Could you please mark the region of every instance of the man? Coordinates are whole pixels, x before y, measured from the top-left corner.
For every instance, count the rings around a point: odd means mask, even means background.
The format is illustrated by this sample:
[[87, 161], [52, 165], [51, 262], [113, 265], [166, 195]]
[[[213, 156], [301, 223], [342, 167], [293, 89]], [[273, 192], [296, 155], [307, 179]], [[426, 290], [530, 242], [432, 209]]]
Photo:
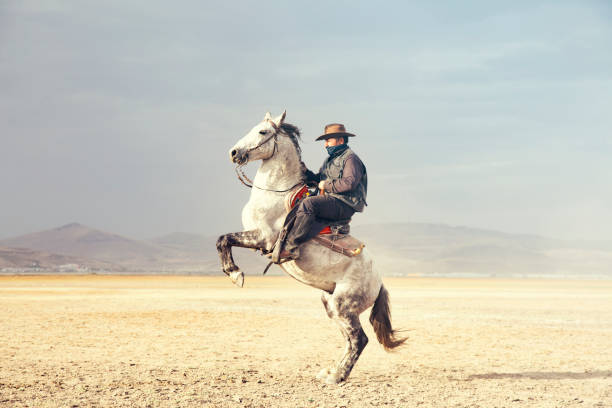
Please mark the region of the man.
[[355, 212], [362, 212], [366, 205], [367, 185], [367, 177], [366, 168], [359, 158], [348, 146], [348, 138], [356, 135], [347, 132], [342, 124], [333, 123], [325, 126], [325, 133], [315, 140], [325, 140], [325, 146], [329, 156], [324, 162], [318, 174], [306, 169], [305, 176], [307, 184], [317, 184], [320, 194], [307, 197], [301, 201], [295, 213], [295, 219], [283, 246], [283, 231], [275, 249], [273, 260], [278, 262], [299, 258], [299, 245], [309, 240], [318, 234], [330, 222], [346, 220], [348, 222]]

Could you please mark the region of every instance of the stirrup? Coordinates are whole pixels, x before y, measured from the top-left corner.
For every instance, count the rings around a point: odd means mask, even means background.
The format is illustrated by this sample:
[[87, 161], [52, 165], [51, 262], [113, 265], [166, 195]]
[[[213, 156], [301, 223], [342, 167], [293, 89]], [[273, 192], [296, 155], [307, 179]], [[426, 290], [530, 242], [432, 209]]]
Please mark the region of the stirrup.
[[299, 248], [296, 248], [293, 253], [280, 248], [284, 248], [283, 244], [276, 246], [273, 252], [271, 258], [271, 262], [279, 265], [286, 262], [297, 259], [299, 256]]
[[285, 240], [288, 234], [288, 230], [284, 227], [281, 231], [273, 249], [272, 250], [270, 258], [271, 258], [271, 262], [278, 264], [280, 263], [280, 256], [285, 243]]
[[299, 257], [299, 251], [297, 255], [292, 254], [287, 251], [283, 250], [278, 253], [276, 257], [273, 255], [271, 259], [271, 262], [279, 265], [286, 262], [290, 261], [295, 260]]

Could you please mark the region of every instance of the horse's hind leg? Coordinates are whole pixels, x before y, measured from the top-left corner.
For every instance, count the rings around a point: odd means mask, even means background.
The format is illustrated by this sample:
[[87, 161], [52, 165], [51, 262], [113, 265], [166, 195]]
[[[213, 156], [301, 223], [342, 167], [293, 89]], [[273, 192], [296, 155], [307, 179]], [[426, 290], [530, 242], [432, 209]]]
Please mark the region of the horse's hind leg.
[[336, 366], [339, 365], [343, 357], [349, 353], [351, 348], [351, 344], [349, 336], [343, 325], [340, 325], [338, 319], [335, 319], [335, 314], [334, 309], [330, 308], [330, 304], [332, 295], [328, 294], [327, 292], [323, 292], [321, 299], [329, 318], [333, 320], [337, 324], [339, 328], [341, 333], [345, 339], [346, 343], [344, 351], [339, 362], [330, 367], [324, 368], [318, 373], [317, 378], [326, 382], [328, 377], [335, 375], [336, 371]]
[[341, 331], [344, 336], [347, 343], [343, 354], [340, 360], [335, 367], [322, 370], [317, 377], [328, 383], [338, 383], [347, 379], [354, 366], [363, 350], [368, 343], [368, 339], [359, 321], [359, 314], [363, 309], [361, 302], [361, 297], [344, 293], [335, 293], [331, 296], [324, 293], [322, 299], [328, 315], [339, 325]]
[[360, 323], [358, 315], [352, 314], [354, 315], [338, 317], [339, 323], [347, 333], [350, 346], [346, 349], [343, 357], [336, 367], [335, 372], [326, 379], [326, 382], [331, 383], [337, 383], [346, 380], [351, 372], [361, 353], [369, 341]]

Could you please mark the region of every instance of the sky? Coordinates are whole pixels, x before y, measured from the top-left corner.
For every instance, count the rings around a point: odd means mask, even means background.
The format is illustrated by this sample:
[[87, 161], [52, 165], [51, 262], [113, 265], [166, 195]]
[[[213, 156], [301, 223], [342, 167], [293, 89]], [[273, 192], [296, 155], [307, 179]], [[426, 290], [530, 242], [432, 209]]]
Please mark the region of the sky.
[[[240, 230], [240, 212], [250, 193], [236, 178], [227, 151], [270, 111], [274, 116], [287, 109], [287, 121], [302, 129], [304, 162], [317, 170], [326, 156], [322, 143], [314, 141], [327, 123], [339, 122], [357, 136], [349, 142], [368, 168], [368, 208], [354, 217], [354, 223], [428, 222], [571, 239], [612, 240], [612, 5], [606, 1], [525, 1], [351, 2], [191, 1], [5, 1], [0, 2], [0, 239], [76, 222], [135, 238], [149, 238], [176, 231], [211, 235]], [[259, 163], [253, 163], [246, 170], [253, 177]]]

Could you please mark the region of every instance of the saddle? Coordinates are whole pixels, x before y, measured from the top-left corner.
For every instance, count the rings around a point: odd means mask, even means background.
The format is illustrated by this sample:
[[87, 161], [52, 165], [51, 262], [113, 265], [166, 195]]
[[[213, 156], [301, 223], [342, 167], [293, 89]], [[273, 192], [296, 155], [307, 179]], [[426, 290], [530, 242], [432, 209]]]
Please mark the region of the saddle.
[[[314, 239], [318, 243], [334, 251], [349, 257], [358, 256], [366, 245], [350, 235], [350, 219], [331, 222], [328, 226], [324, 227]], [[297, 187], [292, 193], [288, 195], [285, 204], [288, 213], [303, 199], [312, 194], [306, 185], [302, 185]]]

